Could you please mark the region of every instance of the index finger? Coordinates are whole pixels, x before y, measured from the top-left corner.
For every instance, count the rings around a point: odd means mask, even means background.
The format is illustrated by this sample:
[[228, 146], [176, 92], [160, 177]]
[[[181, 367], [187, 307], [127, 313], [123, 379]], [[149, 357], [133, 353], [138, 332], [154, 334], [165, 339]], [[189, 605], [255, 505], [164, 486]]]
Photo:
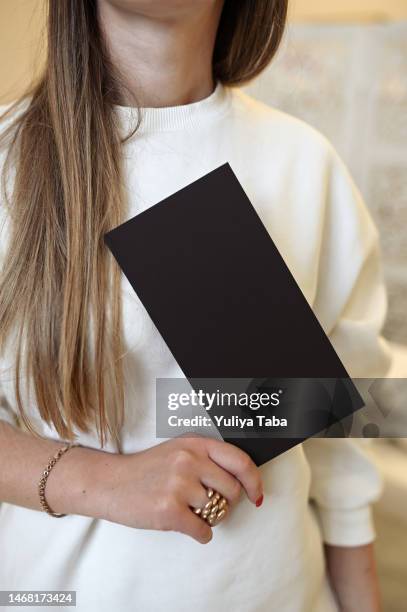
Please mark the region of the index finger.
[[233, 475], [239, 480], [246, 492], [248, 497], [253, 503], [258, 505], [263, 493], [263, 489], [260, 471], [249, 455], [237, 447], [229, 443], [213, 439], [209, 439], [207, 447], [208, 455], [215, 463]]

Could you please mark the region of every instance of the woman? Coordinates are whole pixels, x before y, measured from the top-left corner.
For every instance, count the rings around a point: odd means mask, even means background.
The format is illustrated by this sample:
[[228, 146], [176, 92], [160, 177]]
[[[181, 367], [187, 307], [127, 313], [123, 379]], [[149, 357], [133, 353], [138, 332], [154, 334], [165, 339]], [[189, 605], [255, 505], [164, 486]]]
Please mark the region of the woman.
[[[374, 468], [362, 450], [351, 440], [312, 440], [296, 447], [258, 469], [246, 454], [230, 444], [205, 438], [181, 438], [160, 443], [155, 437], [155, 378], [182, 375], [174, 359], [104, 245], [103, 233], [226, 162], [230, 163], [351, 375], [379, 377], [387, 369], [389, 359], [379, 334], [386, 306], [379, 266], [377, 233], [345, 168], [324, 138], [302, 122], [256, 102], [232, 87], [256, 76], [274, 56], [282, 35], [287, 9], [285, 0], [67, 0], [49, 3], [48, 54], [44, 75], [31, 93], [4, 114], [2, 129], [4, 187], [0, 211], [2, 215], [0, 309], [3, 402], [0, 429], [0, 460], [3, 466], [0, 483], [0, 589], [76, 590], [79, 611], [214, 609], [226, 606], [238, 611], [325, 612], [336, 610], [375, 612], [380, 608], [371, 544], [374, 538], [369, 506], [379, 495], [380, 483]], [[214, 527], [192, 510], [204, 507], [212, 490], [219, 491], [231, 509], [222, 522]], [[54, 453], [58, 458], [46, 473], [39, 493], [37, 481]], [[80, 445], [67, 450], [67, 440]], [[58, 521], [50, 513], [68, 515]]]

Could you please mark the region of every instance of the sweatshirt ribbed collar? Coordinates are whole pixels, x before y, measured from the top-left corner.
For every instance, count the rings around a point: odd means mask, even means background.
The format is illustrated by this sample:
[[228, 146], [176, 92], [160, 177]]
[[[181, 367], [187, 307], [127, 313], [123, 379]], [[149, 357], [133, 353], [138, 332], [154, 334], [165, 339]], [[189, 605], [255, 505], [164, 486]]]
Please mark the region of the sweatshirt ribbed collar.
[[116, 110], [120, 118], [124, 130], [131, 130], [137, 123], [138, 117], [140, 117], [141, 122], [137, 132], [150, 132], [173, 131], [202, 127], [209, 124], [216, 117], [226, 111], [229, 103], [229, 90], [218, 81], [214, 90], [208, 97], [189, 104], [165, 107], [142, 107], [139, 109], [132, 107], [116, 105]]

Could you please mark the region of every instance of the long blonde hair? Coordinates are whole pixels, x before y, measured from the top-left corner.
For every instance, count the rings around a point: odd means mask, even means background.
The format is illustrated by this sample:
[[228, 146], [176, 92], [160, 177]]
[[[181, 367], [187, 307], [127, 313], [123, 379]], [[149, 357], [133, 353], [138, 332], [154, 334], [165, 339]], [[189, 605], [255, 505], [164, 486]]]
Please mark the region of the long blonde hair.
[[[109, 434], [116, 439], [123, 419], [124, 393], [122, 359], [123, 349], [120, 286], [120, 271], [104, 245], [103, 234], [124, 220], [126, 212], [121, 163], [122, 142], [114, 106], [120, 98], [123, 84], [110, 61], [98, 21], [97, 0], [49, 0], [47, 60], [43, 73], [35, 86], [7, 110], [1, 119], [14, 118], [1, 135], [0, 145], [8, 148], [3, 171], [3, 199], [11, 222], [11, 234], [0, 277], [0, 355], [14, 330], [18, 330], [13, 351], [15, 355], [15, 394], [21, 421], [35, 434], [25, 409], [20, 386], [22, 373], [32, 382], [40, 417], [66, 439], [74, 439], [74, 428], [87, 432], [95, 424], [102, 447]], [[271, 61], [281, 41], [287, 13], [287, 0], [225, 0], [213, 56], [214, 78], [227, 85], [236, 85], [253, 78]], [[6, 193], [10, 171], [15, 172], [11, 197]]]

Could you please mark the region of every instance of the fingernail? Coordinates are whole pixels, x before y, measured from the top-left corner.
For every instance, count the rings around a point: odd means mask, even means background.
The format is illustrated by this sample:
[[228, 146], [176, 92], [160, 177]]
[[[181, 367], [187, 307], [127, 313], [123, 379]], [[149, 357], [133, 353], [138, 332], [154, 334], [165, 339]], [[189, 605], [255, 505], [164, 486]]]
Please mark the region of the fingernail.
[[264, 497], [262, 494], [256, 501], [255, 503], [256, 507], [260, 507], [262, 505]]

